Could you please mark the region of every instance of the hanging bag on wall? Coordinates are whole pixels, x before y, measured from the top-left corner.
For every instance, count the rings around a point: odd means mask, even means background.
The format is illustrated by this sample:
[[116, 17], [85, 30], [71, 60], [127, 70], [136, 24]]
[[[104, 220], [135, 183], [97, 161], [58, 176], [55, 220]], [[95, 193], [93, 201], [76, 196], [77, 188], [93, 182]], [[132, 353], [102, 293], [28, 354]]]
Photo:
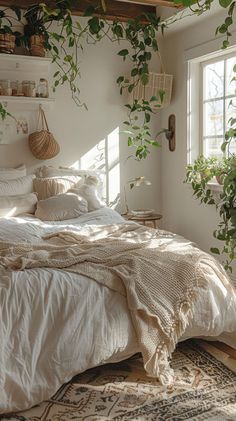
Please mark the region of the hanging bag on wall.
[[39, 109], [39, 114], [37, 127], [39, 128], [41, 123], [42, 130], [38, 130], [30, 134], [28, 140], [30, 149], [32, 153], [36, 158], [41, 160], [50, 159], [56, 156], [60, 151], [60, 147], [58, 143], [55, 139], [52, 133], [50, 133], [47, 122], [45, 114], [41, 106]]

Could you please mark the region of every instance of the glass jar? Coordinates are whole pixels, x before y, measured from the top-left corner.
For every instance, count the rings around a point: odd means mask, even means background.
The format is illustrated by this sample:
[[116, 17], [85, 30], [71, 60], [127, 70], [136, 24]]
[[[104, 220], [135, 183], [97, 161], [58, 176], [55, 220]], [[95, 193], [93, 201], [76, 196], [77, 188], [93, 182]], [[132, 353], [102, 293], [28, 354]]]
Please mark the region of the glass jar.
[[29, 96], [31, 97], [35, 97], [36, 95], [36, 83], [34, 81], [30, 81], [29, 88]]
[[1, 87], [1, 94], [5, 96], [10, 96], [12, 95], [12, 91], [11, 84], [10, 80], [5, 80], [5, 79], [0, 81]]
[[48, 98], [49, 94], [48, 87], [48, 83], [46, 79], [42, 78], [41, 77], [38, 85], [37, 88], [36, 96], [39, 97], [44, 98]]
[[18, 80], [14, 81], [11, 81], [11, 85], [12, 93], [13, 96], [16, 96], [18, 91]]
[[29, 80], [26, 80], [22, 81], [22, 92], [24, 96], [29, 97], [30, 95], [30, 82]]

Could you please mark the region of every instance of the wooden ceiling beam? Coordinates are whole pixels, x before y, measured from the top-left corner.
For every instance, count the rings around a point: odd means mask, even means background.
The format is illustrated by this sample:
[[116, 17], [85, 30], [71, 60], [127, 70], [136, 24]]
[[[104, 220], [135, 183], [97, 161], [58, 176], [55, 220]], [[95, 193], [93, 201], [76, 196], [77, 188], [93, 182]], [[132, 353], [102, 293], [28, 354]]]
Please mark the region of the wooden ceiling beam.
[[[115, 20], [117, 19], [124, 22], [139, 16], [144, 16], [145, 13], [156, 13], [156, 7], [154, 6], [140, 4], [130, 3], [120, 1], [112, 0], [106, 0], [107, 10], [105, 14], [102, 9], [98, 0], [80, 0], [77, 5], [73, 9], [72, 15], [83, 16], [86, 9], [90, 6], [93, 6], [97, 9], [93, 15], [101, 18], [105, 18], [109, 20]], [[15, 5], [23, 9], [27, 9], [28, 7], [38, 3], [31, 0], [0, 0], [0, 6], [8, 7], [9, 6]], [[44, 2], [50, 7], [55, 7], [55, 2], [50, 0]], [[143, 22], [147, 21], [143, 17]]]
[[120, 2], [132, 3], [141, 4], [147, 6], [145, 5], [156, 6], [168, 7], [177, 8], [183, 8], [183, 5], [181, 4], [175, 5], [173, 0], [116, 0]]

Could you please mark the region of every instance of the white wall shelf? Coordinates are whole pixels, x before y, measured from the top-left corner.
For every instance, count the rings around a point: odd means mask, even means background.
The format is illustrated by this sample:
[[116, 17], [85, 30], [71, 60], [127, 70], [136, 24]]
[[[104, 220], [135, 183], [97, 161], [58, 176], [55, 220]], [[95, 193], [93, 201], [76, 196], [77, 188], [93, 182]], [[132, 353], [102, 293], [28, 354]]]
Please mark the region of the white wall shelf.
[[0, 67], [1, 71], [8, 70], [8, 71], [27, 72], [36, 70], [38, 71], [49, 72], [50, 65], [52, 60], [50, 58], [31, 56], [22, 55], [8, 54], [0, 54]]
[[36, 97], [8, 96], [4, 96], [0, 95], [0, 101], [3, 105], [3, 106], [7, 107], [14, 104], [14, 108], [19, 109], [19, 108], [27, 110], [32, 110], [33, 112], [36, 108], [37, 110], [40, 105], [44, 109], [50, 109], [54, 103], [55, 102], [55, 98], [42, 98]]
[[[50, 71], [51, 59], [47, 57], [41, 57], [10, 54], [0, 54], [0, 79], [4, 79], [14, 81], [32, 80], [38, 85], [40, 78], [44, 78], [48, 80], [50, 75]], [[0, 101], [5, 107], [9, 108], [11, 113], [14, 115], [14, 110], [21, 110], [34, 111], [38, 109], [40, 104], [45, 111], [49, 111], [52, 107], [56, 99], [51, 98], [28, 97], [20, 96], [6, 96], [0, 95]]]

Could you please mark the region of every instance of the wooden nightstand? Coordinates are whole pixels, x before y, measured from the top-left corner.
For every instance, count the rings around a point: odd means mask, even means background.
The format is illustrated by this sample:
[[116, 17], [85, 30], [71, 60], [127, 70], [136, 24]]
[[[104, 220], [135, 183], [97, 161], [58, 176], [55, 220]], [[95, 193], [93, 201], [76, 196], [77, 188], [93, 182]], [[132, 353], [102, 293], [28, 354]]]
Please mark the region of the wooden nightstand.
[[157, 221], [161, 219], [162, 217], [162, 215], [154, 213], [152, 215], [146, 216], [135, 216], [131, 214], [122, 214], [122, 215], [125, 219], [134, 221], [140, 223], [144, 225], [149, 224], [149, 223], [152, 224], [153, 228], [157, 228]]

